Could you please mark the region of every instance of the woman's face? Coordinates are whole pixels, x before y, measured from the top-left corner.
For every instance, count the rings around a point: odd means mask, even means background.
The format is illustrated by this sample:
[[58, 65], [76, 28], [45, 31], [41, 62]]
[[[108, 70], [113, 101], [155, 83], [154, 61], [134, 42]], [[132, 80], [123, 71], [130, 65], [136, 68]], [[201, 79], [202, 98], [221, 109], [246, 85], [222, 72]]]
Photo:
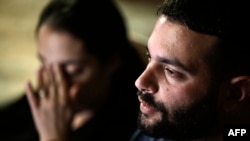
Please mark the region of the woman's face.
[[104, 99], [107, 92], [108, 87], [110, 78], [108, 73], [109, 71], [107, 67], [105, 69], [100, 63], [96, 56], [90, 54], [86, 51], [86, 47], [83, 41], [76, 38], [69, 33], [68, 32], [55, 30], [47, 25], [46, 24], [41, 26], [38, 32], [38, 37], [37, 41], [38, 47], [38, 56], [42, 66], [45, 68], [52, 64], [56, 64], [60, 66], [60, 67], [64, 73], [64, 76], [67, 81], [69, 85], [76, 84], [80, 86], [80, 92], [75, 95], [71, 95], [70, 100], [78, 106], [80, 105], [84, 108], [89, 108], [93, 106], [93, 105], [97, 105]]

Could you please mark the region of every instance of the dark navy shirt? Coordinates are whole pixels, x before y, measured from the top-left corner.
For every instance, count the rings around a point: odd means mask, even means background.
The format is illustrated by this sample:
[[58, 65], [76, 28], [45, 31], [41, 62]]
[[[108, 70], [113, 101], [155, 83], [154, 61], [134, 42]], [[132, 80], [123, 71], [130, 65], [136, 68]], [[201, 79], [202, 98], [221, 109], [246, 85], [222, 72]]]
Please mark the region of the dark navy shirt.
[[173, 140], [169, 140], [162, 138], [154, 138], [146, 135], [139, 129], [137, 129], [134, 133], [129, 141], [171, 141]]

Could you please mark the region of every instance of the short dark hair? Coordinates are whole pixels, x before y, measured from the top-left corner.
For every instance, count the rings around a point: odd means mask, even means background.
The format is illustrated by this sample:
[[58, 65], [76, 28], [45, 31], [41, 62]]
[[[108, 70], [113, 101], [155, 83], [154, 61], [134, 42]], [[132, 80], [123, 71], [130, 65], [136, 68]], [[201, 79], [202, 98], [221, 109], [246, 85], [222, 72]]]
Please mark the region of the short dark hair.
[[[248, 20], [244, 20], [249, 16], [249, 8], [245, 8], [248, 4], [241, 1], [225, 0], [165, 0], [162, 6], [158, 9], [158, 14], [162, 14], [168, 17], [168, 20], [175, 22], [188, 27], [190, 29], [197, 32], [216, 36], [220, 39], [220, 43], [216, 47], [216, 56], [211, 64], [213, 64], [213, 68], [217, 67], [216, 71], [219, 70], [231, 77], [239, 75], [250, 75], [250, 64], [249, 66], [250, 59], [248, 37], [250, 33]], [[212, 60], [212, 58], [209, 59]]]
[[98, 1], [86, 0], [51, 0], [42, 11], [36, 28], [36, 34], [42, 25], [46, 23], [52, 28], [56, 30], [60, 30], [68, 32], [72, 35], [81, 40], [85, 43], [88, 52], [95, 55], [103, 62], [107, 61], [113, 57], [117, 53], [122, 52], [122, 50], [128, 46], [129, 42], [127, 37], [126, 28], [123, 19], [122, 15], [115, 4], [110, 0], [102, 0]]

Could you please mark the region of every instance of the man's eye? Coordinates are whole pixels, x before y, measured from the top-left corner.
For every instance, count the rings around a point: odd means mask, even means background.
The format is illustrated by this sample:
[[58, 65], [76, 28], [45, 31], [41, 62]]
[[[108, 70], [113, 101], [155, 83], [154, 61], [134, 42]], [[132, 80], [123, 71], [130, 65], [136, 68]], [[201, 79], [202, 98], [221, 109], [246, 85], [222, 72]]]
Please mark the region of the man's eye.
[[174, 75], [175, 72], [167, 68], [165, 68], [165, 70], [168, 74], [173, 75]]
[[179, 72], [166, 67], [165, 66], [164, 70], [167, 76], [169, 76], [176, 79], [183, 79], [184, 77], [184, 75], [183, 74]]

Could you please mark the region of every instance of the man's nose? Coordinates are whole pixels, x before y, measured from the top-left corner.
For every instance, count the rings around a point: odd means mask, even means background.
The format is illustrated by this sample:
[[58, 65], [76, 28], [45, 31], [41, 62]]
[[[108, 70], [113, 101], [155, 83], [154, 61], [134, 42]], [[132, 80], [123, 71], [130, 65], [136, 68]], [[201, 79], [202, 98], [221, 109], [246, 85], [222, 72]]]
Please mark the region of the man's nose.
[[144, 93], [144, 92], [147, 93], [155, 93], [157, 90], [157, 85], [156, 80], [157, 80], [154, 74], [154, 70], [151, 66], [147, 66], [147, 67], [143, 72], [137, 79], [135, 82], [135, 87], [136, 85], [137, 89]]

